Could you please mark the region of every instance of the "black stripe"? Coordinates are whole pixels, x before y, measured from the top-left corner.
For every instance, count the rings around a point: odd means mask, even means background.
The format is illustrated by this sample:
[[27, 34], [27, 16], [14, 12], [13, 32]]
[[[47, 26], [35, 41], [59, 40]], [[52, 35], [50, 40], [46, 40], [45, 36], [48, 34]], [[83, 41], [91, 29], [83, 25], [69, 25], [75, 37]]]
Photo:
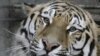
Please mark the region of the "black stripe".
[[[67, 6], [62, 6], [56, 5], [52, 8], [50, 9], [54, 9], [58, 12], [63, 12], [67, 10], [68, 8], [65, 7]], [[63, 8], [63, 10], [59, 10], [60, 8]], [[58, 10], [57, 10], [57, 9], [58, 9]]]
[[77, 55], [75, 56], [83, 56], [84, 54], [84, 52], [82, 51]]
[[62, 8], [66, 8], [66, 6], [61, 6]]
[[45, 7], [41, 8], [39, 12], [40, 12], [40, 16], [39, 14], [40, 17], [42, 13], [42, 11], [44, 8]]
[[80, 21], [78, 20], [80, 20], [78, 16], [79, 15], [74, 15], [74, 17], [76, 17], [78, 21], [78, 24], [80, 27], [79, 23], [80, 25]]
[[83, 11], [76, 7], [75, 7], [78, 11], [79, 12], [82, 14], [81, 20], [82, 18], [83, 16], [83, 18], [86, 22], [85, 15], [84, 16]]
[[57, 5], [53, 5], [53, 8], [57, 7], [58, 8], [59, 7], [66, 8], [66, 5], [61, 5], [55, 4]]
[[[77, 29], [81, 32], [83, 32], [87, 29], [85, 28], [81, 29]], [[81, 25], [80, 24], [80, 26], [81, 26]]]
[[35, 13], [31, 14], [30, 18], [32, 19], [35, 14], [33, 14]]
[[34, 23], [34, 30], [36, 30], [36, 26], [37, 18]]
[[[72, 14], [68, 11], [69, 16], [72, 17]], [[69, 22], [73, 19], [71, 18], [70, 18]]]
[[81, 20], [82, 20], [82, 17], [79, 13], [81, 12], [77, 12], [77, 13]]
[[42, 39], [43, 47], [44, 45], [44, 51], [45, 49], [48, 54], [50, 50], [47, 49], [47, 47], [46, 42]]
[[27, 31], [24, 27], [22, 30], [21, 28], [21, 34], [24, 33], [25, 33], [25, 37], [28, 41], [30, 44], [30, 40], [29, 40]]
[[32, 37], [33, 39], [34, 34], [30, 32], [29, 31], [30, 39]]
[[26, 51], [27, 49], [27, 47], [23, 47], [22, 50]]
[[85, 43], [83, 47], [84, 48], [90, 37], [86, 32], [86, 39]]
[[25, 33], [26, 36], [27, 34], [27, 32], [25, 28], [23, 28], [19, 31], [22, 33], [20, 34]]
[[84, 20], [85, 22], [86, 20], [85, 14], [81, 13]]
[[73, 17], [72, 18], [73, 14], [70, 12], [72, 11], [68, 11], [68, 13], [71, 18], [69, 21], [69, 22], [72, 21]]
[[26, 24], [27, 19], [24, 19], [23, 26]]
[[78, 41], [80, 41], [82, 39], [82, 35], [78, 38], [75, 39]]
[[86, 29], [89, 33], [90, 29], [89, 31], [89, 26], [86, 26]]
[[80, 51], [84, 48], [77, 48], [79, 49], [76, 48], [72, 45], [73, 50], [78, 51]]
[[84, 44], [82, 48], [80, 48], [76, 49], [72, 44], [72, 46], [74, 50], [79, 51], [83, 49], [88, 41], [90, 37], [86, 32], [86, 39]]
[[92, 22], [92, 21], [89, 17], [91, 24]]
[[[26, 29], [24, 28], [21, 29], [21, 34], [24, 33], [25, 33], [25, 37], [28, 41], [30, 44], [30, 39], [28, 37], [28, 33]], [[31, 14], [30, 17], [31, 20], [30, 21], [28, 27], [28, 31], [29, 29], [29, 27], [33, 18], [35, 14]], [[23, 24], [24, 26], [26, 24], [27, 20], [26, 18]], [[29, 30], [29, 34], [33, 36], [32, 32], [31, 34]]]
[[95, 41], [94, 38], [90, 45], [90, 51], [88, 56], [91, 56], [95, 46]]
[[32, 7], [35, 7], [35, 4], [24, 3], [24, 5]]
[[86, 21], [85, 15], [84, 15], [83, 11], [78, 8], [79, 7], [73, 6], [76, 10], [82, 14], [82, 17], [80, 18], [84, 17], [82, 18]]
[[[86, 22], [86, 20], [84, 12], [77, 7], [73, 5], [71, 6], [75, 8], [73, 10], [73, 8], [70, 10], [75, 11], [76, 8], [77, 12], [77, 13], [80, 17], [81, 20], [83, 16], [83, 18]], [[82, 16], [79, 14], [80, 12], [82, 15]]]
[[30, 32], [30, 28], [29, 28], [31, 23], [33, 19], [33, 16], [36, 14], [32, 14], [30, 17], [31, 19], [29, 23], [28, 28], [29, 32]]
[[28, 26], [28, 31], [29, 29], [30, 25], [33, 19], [33, 16], [36, 14], [31, 14], [30, 19], [31, 17], [31, 19]]

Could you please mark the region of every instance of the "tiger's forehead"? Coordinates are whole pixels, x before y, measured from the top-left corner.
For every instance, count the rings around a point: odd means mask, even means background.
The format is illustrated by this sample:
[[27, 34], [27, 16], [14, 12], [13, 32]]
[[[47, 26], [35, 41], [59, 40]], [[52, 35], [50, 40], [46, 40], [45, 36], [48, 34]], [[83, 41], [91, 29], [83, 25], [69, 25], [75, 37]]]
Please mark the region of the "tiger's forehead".
[[49, 3], [44, 3], [46, 4], [36, 4], [32, 9], [30, 13], [31, 14], [37, 11], [41, 12], [43, 9], [49, 5]]
[[67, 3], [60, 1], [56, 1], [58, 2], [50, 2], [43, 4], [36, 4], [33, 8], [30, 13], [31, 14], [37, 11], [42, 12], [40, 11], [45, 11], [49, 9], [59, 9], [55, 7], [59, 7], [60, 10], [60, 7], [64, 8], [65, 7], [69, 7], [69, 3]]
[[[66, 3], [62, 3], [62, 2], [54, 2], [54, 3], [49, 3], [50, 4], [46, 3], [46, 4], [40, 4], [40, 5], [37, 5], [32, 9], [32, 11], [30, 12], [30, 15], [35, 14], [36, 16], [34, 16], [34, 19], [41, 19], [42, 18], [45, 17], [45, 18], [48, 18], [51, 24], [53, 22], [53, 20], [55, 20], [54, 18], [55, 16], [61, 16], [61, 15], [65, 15], [67, 17], [67, 22], [72, 20], [71, 19], [73, 19], [72, 21], [72, 24], [75, 20], [73, 18], [75, 18], [75, 19], [77, 20], [77, 19], [82, 19], [79, 16], [77, 16], [78, 14], [77, 12], [78, 12], [78, 10], [79, 10], [79, 13], [81, 10], [78, 9], [78, 8], [75, 7], [75, 8], [73, 8], [74, 7], [73, 5], [70, 5]], [[77, 21], [78, 23], [81, 22], [83, 20]], [[57, 18], [56, 22], [59, 21]], [[75, 14], [77, 17], [74, 17]], [[64, 17], [61, 18], [63, 19]], [[41, 17], [39, 17], [40, 15]], [[61, 22], [62, 20], [60, 21]], [[84, 21], [83, 24], [84, 24]], [[70, 7], [70, 6], [72, 6]], [[39, 18], [38, 17], [39, 17]], [[76, 19], [77, 18], [77, 19]]]

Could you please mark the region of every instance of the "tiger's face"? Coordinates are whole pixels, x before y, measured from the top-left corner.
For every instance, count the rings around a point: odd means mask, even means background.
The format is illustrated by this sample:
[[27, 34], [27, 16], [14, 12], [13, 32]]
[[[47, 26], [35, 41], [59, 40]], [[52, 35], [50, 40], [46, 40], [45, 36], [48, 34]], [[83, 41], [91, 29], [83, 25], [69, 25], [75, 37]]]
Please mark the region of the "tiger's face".
[[[29, 10], [27, 21], [26, 22], [28, 23], [24, 24], [24, 30], [25, 28], [27, 32], [32, 34], [34, 35], [32, 41], [31, 45], [32, 44], [34, 44], [30, 46], [31, 48], [32, 50], [33, 48], [32, 53], [33, 51], [36, 55], [37, 56], [64, 56], [69, 55], [69, 53], [68, 48], [69, 48], [72, 46], [70, 45], [76, 43], [77, 45], [76, 40], [80, 40], [81, 37], [80, 37], [83, 33], [85, 31], [84, 29], [86, 28], [86, 24], [84, 20], [83, 19], [81, 20], [78, 19], [83, 18], [78, 16], [77, 12], [69, 10], [70, 11], [66, 11], [62, 13], [57, 13], [59, 12], [55, 9], [51, 9], [51, 6], [45, 7], [37, 6], [33, 8], [30, 8], [30, 11], [28, 6], [28, 10]], [[54, 15], [57, 14], [56, 16]], [[79, 45], [81, 45], [80, 43]], [[73, 15], [70, 15], [71, 14]], [[83, 45], [83, 42], [82, 43]], [[80, 47], [81, 49], [81, 46]]]
[[[36, 52], [38, 56], [39, 55], [42, 56], [42, 55], [53, 56], [70, 55], [69, 54], [68, 49], [71, 45], [71, 44], [76, 42], [76, 39], [80, 39], [80, 35], [81, 36], [83, 32], [72, 26], [71, 27], [70, 29], [66, 29], [69, 27], [68, 17], [62, 16], [56, 16], [53, 18], [53, 22], [50, 24], [44, 27], [44, 29], [37, 33], [36, 36], [37, 41], [39, 41], [37, 45], [38, 48], [36, 49], [40, 52]], [[39, 53], [42, 52], [44, 53]], [[38, 49], [39, 48], [41, 49]]]

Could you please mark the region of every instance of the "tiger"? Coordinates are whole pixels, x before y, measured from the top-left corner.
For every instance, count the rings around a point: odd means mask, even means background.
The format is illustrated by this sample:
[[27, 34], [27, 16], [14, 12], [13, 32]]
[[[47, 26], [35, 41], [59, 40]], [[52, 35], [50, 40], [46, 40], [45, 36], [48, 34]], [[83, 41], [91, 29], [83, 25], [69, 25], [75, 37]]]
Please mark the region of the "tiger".
[[43, 4], [33, 5], [24, 3], [23, 9], [27, 15], [27, 19], [24, 20], [23, 19], [21, 27], [22, 26], [19, 30], [20, 36], [21, 36], [27, 40], [22, 42], [24, 43], [26, 42], [28, 43], [23, 45], [24, 47], [22, 48], [24, 51], [28, 51], [28, 53], [26, 52], [26, 55], [29, 56], [97, 56], [97, 34], [96, 30], [97, 28], [96, 24], [93, 19], [89, 12], [88, 12], [82, 8], [76, 5], [72, 4], [68, 2], [58, 1], [54, 1], [56, 2], [51, 2]]

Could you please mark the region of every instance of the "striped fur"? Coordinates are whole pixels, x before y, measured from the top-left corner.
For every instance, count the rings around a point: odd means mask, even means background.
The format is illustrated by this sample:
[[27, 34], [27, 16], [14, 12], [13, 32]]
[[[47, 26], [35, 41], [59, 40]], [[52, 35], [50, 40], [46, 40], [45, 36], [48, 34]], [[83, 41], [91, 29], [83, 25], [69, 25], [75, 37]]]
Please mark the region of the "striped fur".
[[[26, 47], [31, 51], [28, 51], [32, 53], [28, 54], [32, 56], [36, 55], [34, 56], [97, 56], [97, 52], [96, 48], [97, 49], [96, 45], [97, 41], [96, 27], [95, 23], [90, 14], [86, 11], [72, 4], [63, 2], [61, 1], [57, 2], [52, 2], [44, 4], [36, 5], [33, 6], [35, 7], [29, 6], [30, 5], [24, 7], [25, 10], [27, 10], [27, 14], [28, 18], [23, 22], [23, 26], [20, 31], [21, 31], [21, 34], [25, 34], [24, 38], [25, 37], [28, 41], [29, 43], [29, 47]], [[34, 53], [34, 55], [32, 54]]]

